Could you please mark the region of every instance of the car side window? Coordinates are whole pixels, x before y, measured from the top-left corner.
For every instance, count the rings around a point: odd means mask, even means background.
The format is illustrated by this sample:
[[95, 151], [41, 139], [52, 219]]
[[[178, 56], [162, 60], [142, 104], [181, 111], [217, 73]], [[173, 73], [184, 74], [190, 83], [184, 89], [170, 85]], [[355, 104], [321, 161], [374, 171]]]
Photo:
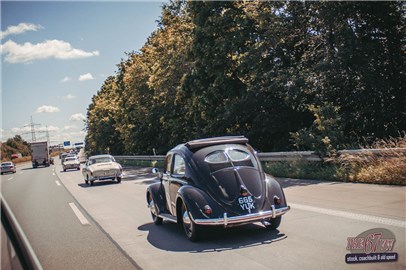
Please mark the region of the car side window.
[[170, 153], [168, 156], [167, 154], [165, 161], [166, 165], [165, 169], [165, 173], [169, 174], [171, 171], [172, 160], [172, 156]]
[[173, 172], [172, 172], [174, 175], [181, 176], [185, 175], [185, 162], [183, 158], [179, 155], [174, 155], [174, 161]]

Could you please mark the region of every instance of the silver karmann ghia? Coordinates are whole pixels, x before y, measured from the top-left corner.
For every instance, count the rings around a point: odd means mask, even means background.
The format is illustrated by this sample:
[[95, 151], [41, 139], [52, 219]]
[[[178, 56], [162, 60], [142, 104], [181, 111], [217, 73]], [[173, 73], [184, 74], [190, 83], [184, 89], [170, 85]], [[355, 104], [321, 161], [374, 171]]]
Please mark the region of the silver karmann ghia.
[[87, 184], [93, 185], [95, 180], [114, 180], [118, 183], [120, 183], [122, 178], [123, 174], [122, 166], [116, 162], [113, 156], [109, 155], [96, 155], [88, 158], [82, 170], [83, 175], [86, 183]]

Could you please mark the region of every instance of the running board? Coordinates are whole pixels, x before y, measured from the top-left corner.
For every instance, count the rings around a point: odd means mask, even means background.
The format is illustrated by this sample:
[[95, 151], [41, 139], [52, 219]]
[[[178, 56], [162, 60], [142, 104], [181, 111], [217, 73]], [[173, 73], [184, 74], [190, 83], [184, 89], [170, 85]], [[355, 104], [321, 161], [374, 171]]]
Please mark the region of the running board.
[[165, 220], [172, 222], [177, 223], [177, 221], [176, 217], [173, 216], [169, 214], [165, 213], [162, 213], [158, 215], [160, 217], [164, 219]]

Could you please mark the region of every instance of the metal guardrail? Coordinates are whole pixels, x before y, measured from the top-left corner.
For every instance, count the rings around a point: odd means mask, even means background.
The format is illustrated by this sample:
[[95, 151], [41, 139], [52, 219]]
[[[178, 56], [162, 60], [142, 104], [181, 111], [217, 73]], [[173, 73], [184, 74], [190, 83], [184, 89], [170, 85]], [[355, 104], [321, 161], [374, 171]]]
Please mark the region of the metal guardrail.
[[[261, 161], [289, 161], [302, 160], [318, 162], [323, 161], [323, 159], [313, 151], [294, 151], [292, 152], [270, 152], [258, 153], [258, 156]], [[358, 155], [362, 154], [385, 155], [389, 155], [390, 153], [401, 154], [406, 155], [406, 148], [387, 148], [385, 149], [366, 149], [346, 150], [342, 150], [338, 151], [338, 155], [343, 154]], [[159, 161], [163, 161], [166, 157], [163, 155], [143, 155], [139, 156], [115, 156], [116, 159], [129, 160]]]
[[322, 161], [322, 159], [313, 151], [298, 151], [294, 152], [274, 152], [262, 153], [258, 153], [258, 156], [261, 161], [292, 161], [297, 160], [318, 161]]
[[165, 160], [165, 156], [163, 155], [138, 155], [136, 156], [114, 156], [115, 159], [130, 160], [151, 161], [161, 161]]

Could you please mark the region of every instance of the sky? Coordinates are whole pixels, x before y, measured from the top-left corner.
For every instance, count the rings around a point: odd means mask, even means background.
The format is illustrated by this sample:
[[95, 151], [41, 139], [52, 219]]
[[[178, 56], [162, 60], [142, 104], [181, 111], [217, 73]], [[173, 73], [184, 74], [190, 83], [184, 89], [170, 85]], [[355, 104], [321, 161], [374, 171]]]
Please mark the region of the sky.
[[17, 135], [21, 135], [28, 142], [32, 141], [31, 126], [31, 117], [34, 123], [36, 141], [47, 140], [47, 130], [51, 145], [55, 145], [68, 141], [72, 143], [83, 142], [86, 134], [83, 130], [88, 106], [91, 102], [92, 96], [96, 94], [108, 76], [114, 76], [122, 59], [127, 59], [126, 52], [139, 51], [158, 26], [157, 22], [161, 15], [163, 1], [132, 1], [118, 2], [98, 1], [84, 2], [80, 1], [60, 2], [55, 1], [41, 2], [1, 1], [1, 43], [0, 47], [1, 59], [1, 130], [1, 140], [4, 141]]

